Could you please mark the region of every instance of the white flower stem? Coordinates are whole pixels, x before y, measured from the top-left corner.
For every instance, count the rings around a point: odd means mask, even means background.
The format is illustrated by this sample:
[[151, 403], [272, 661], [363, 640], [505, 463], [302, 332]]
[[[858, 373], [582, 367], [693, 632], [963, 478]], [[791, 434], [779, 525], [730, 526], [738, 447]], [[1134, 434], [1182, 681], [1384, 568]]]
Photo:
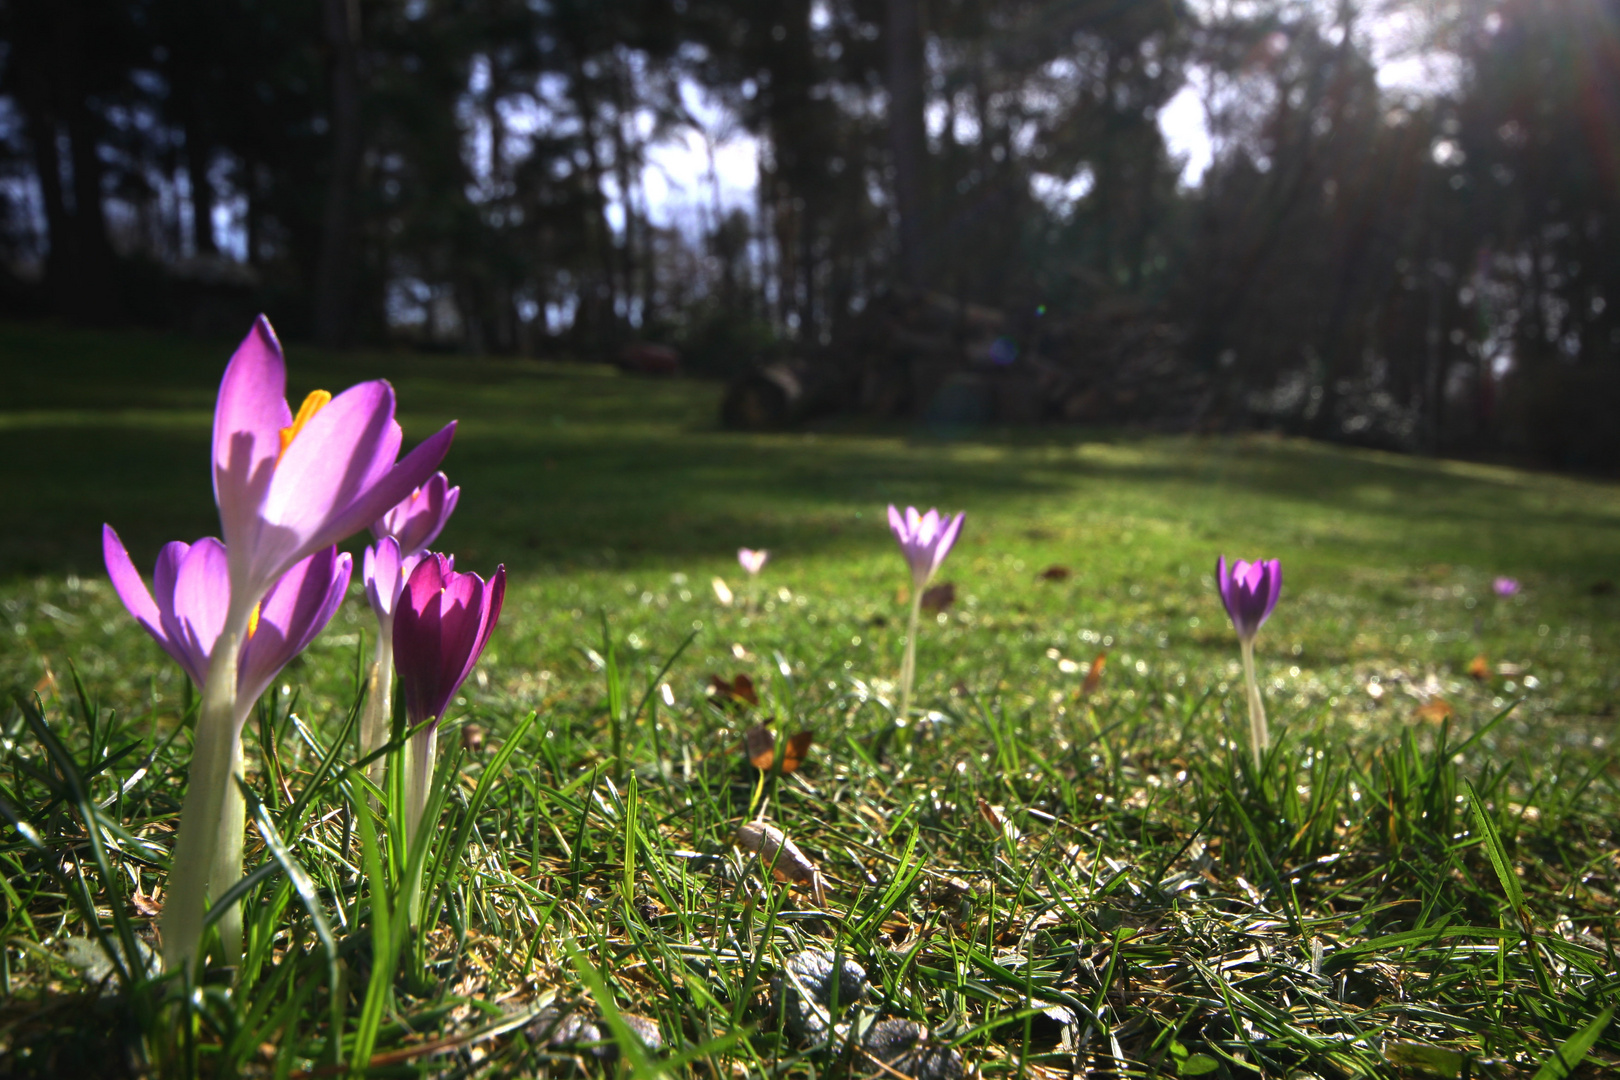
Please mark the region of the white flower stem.
[[[393, 673], [391, 624], [380, 621], [375, 658], [370, 675], [367, 702], [361, 718], [360, 736], [362, 757], [373, 753], [387, 742], [391, 730]], [[382, 785], [387, 758], [380, 758], [368, 767], [367, 776], [377, 785]]]
[[[175, 971], [192, 965], [198, 957], [209, 900], [226, 892], [241, 876], [245, 803], [236, 778], [241, 774], [242, 756], [237, 696], [238, 652], [247, 621], [240, 618], [227, 627], [216, 642], [199, 710], [191, 765], [173, 852], [161, 918], [166, 970]], [[234, 905], [218, 922], [224, 963], [234, 963], [241, 957], [242, 921], [239, 907]]]
[[[437, 724], [413, 735], [406, 747], [404, 798], [406, 848], [408, 867], [410, 862], [409, 854], [422, 830], [424, 813], [431, 788], [436, 756]], [[421, 879], [424, 861], [415, 864], [414, 872], [407, 870], [408, 875], [405, 910], [408, 914], [410, 926], [414, 929], [420, 925]]]
[[908, 724], [915, 673], [915, 658], [919, 619], [923, 588], [923, 584], [915, 584], [912, 593], [905, 648], [900, 676], [900, 698], [897, 722], [902, 728]]
[[1240, 639], [1241, 651], [1247, 691], [1250, 725], [1250, 741], [1257, 773], [1263, 763], [1263, 756], [1269, 744], [1269, 731], [1259, 685], [1256, 676], [1253, 637]]

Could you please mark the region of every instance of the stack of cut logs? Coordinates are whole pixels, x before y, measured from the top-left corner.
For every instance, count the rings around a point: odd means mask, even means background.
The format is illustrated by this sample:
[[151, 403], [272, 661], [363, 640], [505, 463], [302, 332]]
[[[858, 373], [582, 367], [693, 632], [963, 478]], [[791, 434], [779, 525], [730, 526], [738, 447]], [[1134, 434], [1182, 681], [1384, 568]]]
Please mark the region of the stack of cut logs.
[[1195, 426], [1210, 407], [1209, 379], [1185, 364], [1172, 326], [1143, 306], [1102, 302], [1083, 312], [1064, 313], [1035, 308], [1015, 314], [926, 292], [896, 293], [872, 302], [831, 348], [798, 359], [762, 366], [733, 381], [723, 403], [722, 420], [731, 427], [755, 431], [790, 426], [825, 414], [854, 412], [887, 417], [909, 416], [944, 428], [1067, 422], [1138, 425], [1177, 431]]

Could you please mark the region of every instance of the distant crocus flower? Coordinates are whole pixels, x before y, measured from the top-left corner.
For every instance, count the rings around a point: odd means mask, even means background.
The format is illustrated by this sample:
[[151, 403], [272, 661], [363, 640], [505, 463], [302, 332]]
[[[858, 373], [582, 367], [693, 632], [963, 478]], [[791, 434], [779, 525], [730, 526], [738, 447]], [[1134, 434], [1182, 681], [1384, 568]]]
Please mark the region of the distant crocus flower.
[[1264, 753], [1269, 743], [1269, 731], [1255, 669], [1254, 640], [1259, 630], [1274, 609], [1280, 596], [1282, 578], [1280, 560], [1236, 561], [1229, 568], [1225, 556], [1219, 556], [1216, 568], [1216, 582], [1223, 602], [1239, 637], [1248, 698], [1251, 748], [1257, 771], [1263, 765]]
[[738, 550], [738, 560], [743, 569], [752, 576], [757, 576], [761, 571], [769, 558], [769, 551], [764, 549], [755, 550], [744, 547]]
[[924, 589], [937, 571], [959, 536], [966, 514], [960, 512], [948, 520], [935, 508], [922, 515], [914, 507], [908, 507], [903, 516], [893, 504], [888, 509], [888, 523], [910, 568], [912, 577], [911, 605], [900, 679], [900, 698], [897, 722], [902, 728], [909, 723], [909, 710], [915, 674], [915, 652], [920, 610]]
[[1494, 579], [1493, 590], [1497, 596], [1505, 598], [1513, 596], [1519, 592], [1521, 587], [1519, 581], [1511, 577], [1499, 576]]
[[[344, 597], [352, 572], [352, 558], [329, 546], [299, 560], [270, 585], [261, 602], [251, 610], [240, 640], [225, 634], [231, 601], [228, 550], [214, 537], [193, 544], [171, 543], [161, 551], [154, 574], [154, 592], [148, 590], [112, 527], [104, 526], [104, 557], [114, 588], [130, 613], [187, 672], [202, 689], [208, 708], [199, 716], [181, 827], [187, 846], [177, 839], [164, 908], [165, 958], [171, 968], [190, 962], [199, 943], [204, 899], [223, 895], [241, 876], [245, 807], [235, 780], [242, 767], [241, 730], [255, 702], [280, 672], [327, 624]], [[240, 913], [232, 911], [221, 917], [219, 930], [228, 952], [240, 950]], [[215, 683], [227, 674], [231, 680], [222, 693]], [[204, 806], [211, 816], [199, 817]]]
[[891, 504], [888, 508], [889, 525], [911, 569], [914, 585], [918, 590], [926, 585], [940, 567], [958, 537], [965, 517], [963, 512], [947, 520], [942, 517], [937, 509], [931, 509], [925, 514], [921, 514], [914, 508], [908, 507], [903, 515]]
[[435, 757], [438, 723], [478, 660], [496, 625], [504, 598], [505, 573], [502, 565], [487, 583], [475, 573], [457, 573], [449, 556], [429, 553], [412, 570], [394, 616], [394, 657], [411, 727], [433, 722], [413, 737], [408, 752], [405, 782], [407, 843], [416, 835], [429, 791]]
[[[174, 846], [162, 919], [165, 965], [170, 971], [194, 961], [201, 943], [207, 896], [219, 896], [233, 883], [224, 868], [233, 858], [240, 876], [242, 835], [224, 836], [222, 823], [243, 820], [242, 795], [234, 777], [241, 754], [238, 714], [239, 655], [270, 588], [295, 565], [372, 523], [430, 478], [451, 443], [454, 425], [447, 426], [396, 463], [403, 436], [395, 420], [393, 388], [381, 380], [357, 385], [334, 397], [322, 390], [308, 395], [295, 415], [285, 399], [286, 372], [281, 350], [268, 321], [261, 316], [228, 363], [217, 398], [213, 432], [213, 478], [228, 568], [228, 585], [224, 613], [202, 690], [191, 770]], [[218, 922], [225, 961], [233, 963], [240, 953], [241, 915], [234, 906]]]

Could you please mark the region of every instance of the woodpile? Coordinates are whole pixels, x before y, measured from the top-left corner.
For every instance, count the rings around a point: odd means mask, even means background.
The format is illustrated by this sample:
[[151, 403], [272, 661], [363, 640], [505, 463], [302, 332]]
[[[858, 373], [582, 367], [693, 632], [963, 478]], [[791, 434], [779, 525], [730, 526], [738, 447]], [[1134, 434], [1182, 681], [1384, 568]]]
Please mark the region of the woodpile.
[[910, 417], [943, 429], [1055, 423], [1126, 424], [1173, 430], [1193, 428], [1211, 406], [1210, 380], [1183, 361], [1179, 341], [1171, 325], [1148, 308], [1122, 303], [1101, 303], [1084, 312], [1061, 314], [1034, 307], [1016, 314], [930, 292], [895, 293], [872, 303], [834, 347], [812, 358], [761, 367], [734, 381], [723, 404], [723, 422], [736, 429], [761, 430], [790, 426], [831, 412], [854, 412], [883, 417]]

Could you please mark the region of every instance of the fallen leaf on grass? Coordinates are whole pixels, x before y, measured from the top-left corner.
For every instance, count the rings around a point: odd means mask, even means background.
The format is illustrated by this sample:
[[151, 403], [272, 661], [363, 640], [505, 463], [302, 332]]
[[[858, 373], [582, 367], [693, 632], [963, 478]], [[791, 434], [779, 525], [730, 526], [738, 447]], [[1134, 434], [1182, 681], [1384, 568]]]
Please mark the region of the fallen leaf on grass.
[[[765, 725], [759, 724], [747, 731], [744, 738], [744, 749], [751, 763], [758, 769], [769, 770], [775, 763], [775, 751], [777, 740], [775, 732]], [[813, 742], [813, 734], [808, 731], [801, 731], [789, 737], [785, 746], [781, 763], [781, 772], [785, 775], [795, 772], [807, 757]]]
[[1436, 698], [1419, 706], [1414, 712], [1415, 719], [1437, 723], [1450, 718], [1454, 715], [1453, 707], [1443, 699]]
[[746, 674], [739, 674], [729, 681], [720, 675], [711, 675], [708, 691], [710, 696], [725, 701], [743, 702], [750, 705], [759, 705], [758, 696], [751, 678]]
[[1088, 696], [1096, 692], [1100, 685], [1106, 662], [1106, 652], [1100, 652], [1091, 663], [1088, 673], [1082, 685], [1080, 692], [1083, 696]]
[[745, 850], [756, 853], [762, 864], [769, 868], [777, 879], [808, 887], [815, 903], [823, 909], [826, 905], [824, 880], [818, 868], [779, 828], [762, 820], [740, 826], [734, 841]]
[[1020, 838], [1020, 832], [1004, 815], [1001, 809], [990, 804], [981, 797], [977, 797], [977, 806], [980, 814], [987, 822], [1000, 829], [1007, 838], [1015, 844]]
[[1047, 581], [1065, 581], [1072, 575], [1072, 571], [1066, 566], [1054, 564], [1044, 569], [1037, 575], [1039, 579]]
[[944, 582], [926, 589], [921, 595], [921, 610], [927, 613], [936, 614], [946, 611], [954, 604], [956, 597], [956, 588], [953, 582]]

